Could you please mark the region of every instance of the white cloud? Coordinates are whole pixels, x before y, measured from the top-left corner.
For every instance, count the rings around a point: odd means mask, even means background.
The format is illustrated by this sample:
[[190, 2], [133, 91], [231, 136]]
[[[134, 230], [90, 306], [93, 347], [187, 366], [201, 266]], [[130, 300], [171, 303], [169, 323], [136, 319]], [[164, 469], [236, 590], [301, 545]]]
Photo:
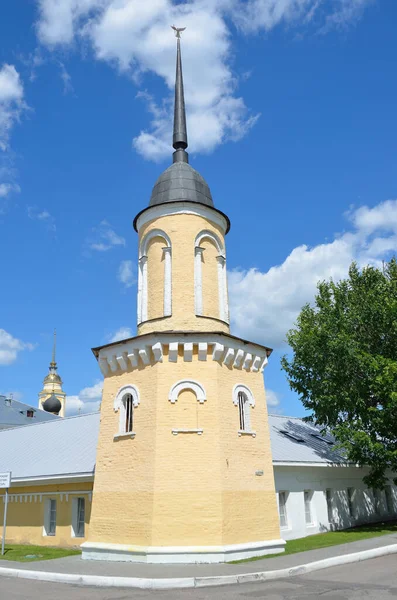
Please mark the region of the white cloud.
[[110, 343], [126, 339], [134, 336], [131, 328], [125, 326], [120, 328], [114, 333], [109, 336], [108, 335], [108, 340]]
[[24, 94], [23, 85], [19, 74], [14, 65], [4, 64], [0, 69], [0, 198], [4, 199], [9, 196], [12, 192], [19, 192], [20, 188], [14, 181], [14, 173], [12, 167], [12, 158], [10, 154], [10, 149], [9, 142], [12, 129], [15, 123], [19, 121], [22, 113], [27, 107], [24, 101]]
[[110, 250], [112, 247], [122, 245], [120, 246], [125, 246], [125, 239], [117, 234], [111, 227], [109, 223], [104, 219], [97, 228], [93, 228], [92, 232], [93, 234], [92, 239], [88, 240], [88, 245], [91, 250], [99, 251], [101, 252]]
[[259, 341], [276, 348], [284, 345], [286, 332], [293, 326], [302, 306], [314, 299], [318, 280], [331, 279], [338, 280], [346, 276], [351, 262], [355, 259], [360, 266], [368, 264], [380, 265], [382, 259], [390, 257], [390, 253], [397, 253], [397, 200], [388, 200], [372, 208], [365, 206], [349, 212], [352, 230], [336, 237], [332, 242], [318, 245], [311, 248], [305, 245], [294, 248], [282, 264], [271, 268], [266, 273], [254, 268], [247, 270], [232, 270], [229, 274], [230, 310], [235, 332], [243, 337]]
[[82, 389], [78, 395], [71, 395], [66, 397], [66, 416], [72, 416], [77, 414], [81, 414], [95, 412], [99, 410], [102, 396], [103, 385], [103, 381], [98, 381], [93, 386]]
[[132, 287], [136, 282], [136, 269], [134, 263], [130, 260], [123, 260], [120, 265], [118, 271], [118, 277], [119, 281], [123, 283], [126, 288]]
[[183, 42], [184, 78], [188, 114], [189, 146], [192, 152], [211, 152], [216, 146], [230, 140], [237, 140], [244, 136], [256, 122], [258, 115], [252, 115], [237, 91], [238, 80], [231, 67], [233, 54], [230, 22], [234, 21], [244, 33], [269, 29], [282, 25], [305, 27], [317, 18], [319, 27], [340, 26], [354, 20], [371, 0], [334, 0], [331, 5], [328, 0], [192, 0], [188, 3], [168, 0], [71, 0], [37, 0], [39, 8], [38, 35], [41, 42], [52, 50], [58, 45], [70, 45], [78, 41], [91, 44], [96, 59], [106, 61], [133, 78], [141, 86], [145, 72], [152, 72], [164, 80], [167, 90], [160, 102], [146, 92], [138, 94], [146, 100], [152, 123], [135, 136], [133, 143], [136, 150], [148, 159], [159, 160], [171, 153], [171, 118], [175, 69], [175, 41], [169, 28], [172, 23], [181, 24], [187, 27]]
[[32, 206], [28, 206], [27, 209], [28, 217], [33, 220], [37, 220], [45, 224], [48, 230], [54, 233], [56, 232], [56, 228], [55, 219], [46, 209], [42, 210], [36, 207]]
[[278, 393], [268, 388], [266, 388], [266, 399], [268, 407], [274, 408], [278, 406], [280, 404], [280, 400], [279, 395]]
[[16, 361], [19, 352], [25, 350], [34, 350], [34, 344], [24, 342], [14, 337], [9, 333], [3, 329], [0, 329], [0, 366], [6, 366], [11, 364]]
[[65, 63], [59, 62], [60, 76], [63, 83], [63, 93], [65, 94], [72, 93], [74, 90], [70, 73], [67, 70], [64, 64]]

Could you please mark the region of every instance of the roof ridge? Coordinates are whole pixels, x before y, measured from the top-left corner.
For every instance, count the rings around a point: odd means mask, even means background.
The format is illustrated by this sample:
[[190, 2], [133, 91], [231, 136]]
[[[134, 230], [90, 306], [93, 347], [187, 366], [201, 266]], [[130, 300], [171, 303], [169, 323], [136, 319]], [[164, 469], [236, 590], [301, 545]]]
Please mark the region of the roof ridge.
[[72, 415], [68, 417], [61, 418], [47, 421], [43, 421], [35, 423], [31, 423], [18, 425], [4, 429], [0, 430], [0, 434], [8, 432], [13, 430], [22, 428], [38, 426], [47, 425], [58, 423], [58, 424], [72, 419], [90, 416], [97, 414], [100, 414], [100, 411], [94, 411], [96, 412], [87, 413], [76, 415]]
[[269, 416], [287, 419], [292, 419], [304, 421], [302, 420], [306, 417], [300, 417], [276, 414], [274, 413], [268, 413], [268, 417]]

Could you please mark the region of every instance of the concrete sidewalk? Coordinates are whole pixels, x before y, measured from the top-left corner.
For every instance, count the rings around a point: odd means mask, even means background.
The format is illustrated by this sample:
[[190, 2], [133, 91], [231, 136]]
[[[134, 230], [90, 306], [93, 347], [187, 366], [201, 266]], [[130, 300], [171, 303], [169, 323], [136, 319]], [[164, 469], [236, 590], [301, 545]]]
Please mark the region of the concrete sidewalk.
[[78, 556], [24, 563], [0, 560], [0, 575], [87, 585], [92, 585], [147, 588], [156, 589], [218, 585], [256, 580], [277, 579], [350, 562], [354, 562], [397, 552], [397, 533], [384, 536], [285, 556], [281, 555], [276, 557], [238, 564], [208, 564], [162, 565], [98, 561], [84, 561]]

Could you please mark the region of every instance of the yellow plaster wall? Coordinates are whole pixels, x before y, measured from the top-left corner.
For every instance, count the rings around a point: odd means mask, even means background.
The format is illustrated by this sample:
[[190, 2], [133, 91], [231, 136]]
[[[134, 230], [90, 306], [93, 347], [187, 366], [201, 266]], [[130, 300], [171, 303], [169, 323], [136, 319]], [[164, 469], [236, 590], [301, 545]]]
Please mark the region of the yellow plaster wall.
[[202, 278], [203, 300], [203, 315], [208, 316], [217, 316], [219, 319], [219, 290], [217, 257], [219, 253], [213, 241], [205, 238], [200, 244], [203, 249], [202, 258]]
[[147, 262], [148, 276], [148, 289], [150, 292], [148, 295], [148, 319], [163, 317], [164, 313], [164, 263], [163, 248], [165, 245], [164, 239], [158, 237], [153, 239], [149, 242], [147, 254], [148, 258]]
[[[8, 502], [6, 541], [8, 543], [41, 545], [45, 546], [78, 547], [88, 538], [91, 507], [91, 501], [88, 493], [92, 488], [92, 482], [43, 486], [15, 487], [10, 489], [10, 496], [17, 495], [17, 502], [14, 497]], [[85, 537], [73, 537], [72, 530], [72, 498], [85, 497]], [[57, 500], [56, 533], [53, 537], [44, 535], [44, 525], [46, 501], [49, 497]], [[3, 507], [3, 494], [0, 494], [0, 506]], [[71, 494], [71, 492], [79, 492], [81, 489], [81, 493]]]
[[[195, 316], [194, 291], [194, 249], [196, 236], [203, 230], [208, 230], [216, 234], [224, 245], [224, 238], [221, 228], [201, 216], [184, 214], [177, 214], [160, 217], [145, 224], [139, 231], [139, 244], [147, 233], [153, 229], [161, 229], [170, 237], [172, 245], [172, 316], [145, 322], [138, 326], [138, 334], [170, 330], [218, 331], [229, 332], [229, 325], [219, 320], [218, 291], [218, 282], [217, 277], [210, 277], [205, 292], [206, 298], [211, 298], [207, 303], [207, 307], [209, 318]], [[159, 289], [148, 286], [148, 307], [155, 301], [150, 299], [151, 295], [159, 296]], [[154, 276], [156, 281], [160, 281], [164, 271], [164, 264], [157, 262], [154, 267], [162, 272]], [[216, 302], [212, 302], [212, 298], [216, 298]], [[164, 294], [161, 292], [161, 301]]]
[[[166, 355], [163, 362], [126, 373], [112, 374], [105, 378], [94, 490], [92, 518], [89, 541], [144, 546], [213, 545], [238, 543], [280, 538], [262, 375], [222, 366], [212, 360], [209, 349], [208, 361], [199, 361], [195, 350], [192, 362], [186, 362], [180, 357], [177, 363], [170, 363]], [[119, 388], [128, 384], [137, 385], [140, 395], [140, 404], [135, 413], [135, 438], [114, 441], [113, 436], [118, 430], [118, 417], [113, 408], [113, 400]], [[251, 388], [256, 398], [256, 405], [252, 412], [252, 425], [258, 437], [238, 436], [239, 423], [238, 410], [233, 404], [232, 391], [235, 383], [244, 383]], [[194, 379], [204, 386], [208, 399], [201, 405], [190, 391], [182, 392], [174, 405], [168, 398], [171, 387], [181, 379]], [[173, 429], [183, 429], [194, 422], [195, 416], [204, 433], [172, 433]], [[255, 470], [264, 470], [263, 477], [255, 476]]]

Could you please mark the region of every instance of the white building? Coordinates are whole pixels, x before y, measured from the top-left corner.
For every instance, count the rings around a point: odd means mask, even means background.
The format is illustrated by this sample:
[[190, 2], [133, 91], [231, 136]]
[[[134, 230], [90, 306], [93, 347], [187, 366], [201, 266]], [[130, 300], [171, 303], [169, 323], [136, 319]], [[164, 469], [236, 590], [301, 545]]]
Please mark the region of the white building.
[[323, 437], [317, 428], [297, 418], [274, 415], [269, 416], [275, 483], [279, 507], [281, 534], [285, 541], [335, 529], [343, 529], [361, 524], [396, 518], [396, 488], [393, 484], [391, 473], [389, 482], [384, 491], [371, 490], [362, 482], [367, 470], [345, 462], [344, 458], [334, 450], [334, 439], [330, 436]]

